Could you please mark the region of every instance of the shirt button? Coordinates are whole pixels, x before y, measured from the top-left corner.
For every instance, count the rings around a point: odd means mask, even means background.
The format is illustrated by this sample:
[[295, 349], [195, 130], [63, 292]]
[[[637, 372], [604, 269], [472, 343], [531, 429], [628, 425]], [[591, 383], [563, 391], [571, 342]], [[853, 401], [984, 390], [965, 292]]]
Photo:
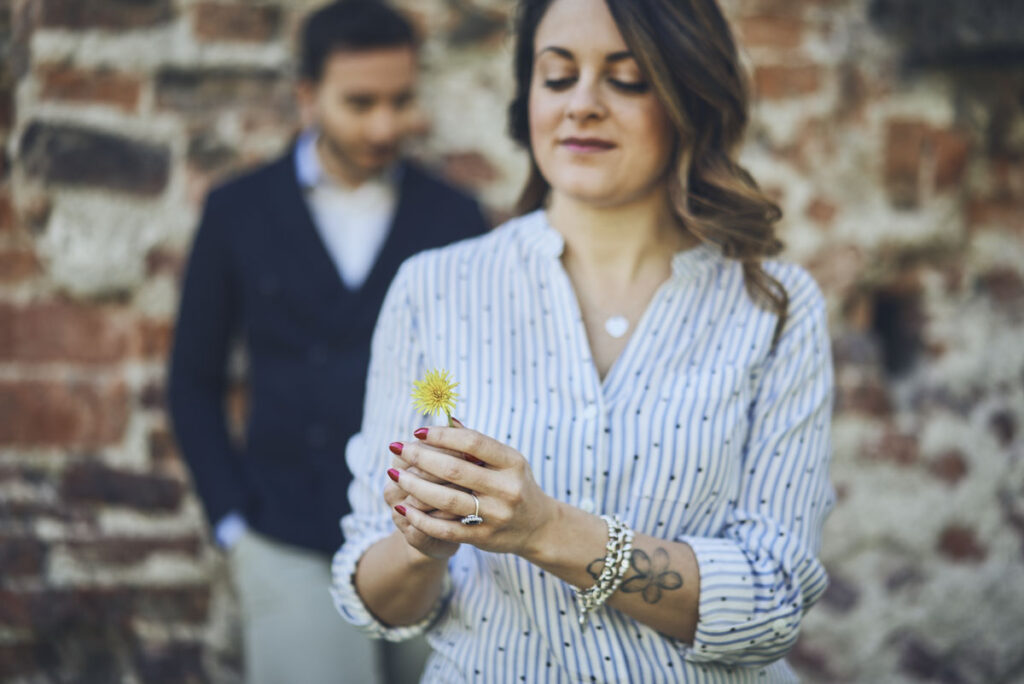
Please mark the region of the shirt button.
[[597, 417], [598, 409], [596, 405], [590, 403], [583, 412], [583, 418], [587, 420], [592, 420]]
[[589, 498], [585, 498], [580, 501], [580, 507], [584, 512], [589, 513], [593, 513], [595, 509], [595, 503], [593, 499]]
[[785, 633], [789, 626], [789, 624], [787, 620], [780, 618], [775, 620], [772, 624], [772, 630], [778, 634]]

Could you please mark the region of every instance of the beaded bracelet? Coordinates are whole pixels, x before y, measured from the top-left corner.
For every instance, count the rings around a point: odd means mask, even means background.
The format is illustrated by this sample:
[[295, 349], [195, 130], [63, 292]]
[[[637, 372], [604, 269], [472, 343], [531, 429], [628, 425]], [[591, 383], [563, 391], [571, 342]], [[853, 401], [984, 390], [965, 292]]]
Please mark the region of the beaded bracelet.
[[605, 515], [601, 516], [608, 528], [609, 538], [606, 544], [606, 554], [603, 568], [595, 585], [588, 589], [584, 590], [574, 586], [573, 588], [579, 615], [579, 623], [581, 628], [586, 626], [590, 613], [598, 609], [611, 597], [621, 584], [629, 567], [632, 554], [633, 531], [617, 516], [611, 517]]

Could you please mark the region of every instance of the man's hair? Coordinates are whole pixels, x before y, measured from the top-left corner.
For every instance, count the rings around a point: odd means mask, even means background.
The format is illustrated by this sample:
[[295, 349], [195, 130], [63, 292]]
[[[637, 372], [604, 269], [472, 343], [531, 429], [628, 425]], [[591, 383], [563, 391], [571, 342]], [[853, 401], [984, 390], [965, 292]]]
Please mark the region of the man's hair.
[[305, 21], [302, 32], [300, 55], [300, 77], [316, 82], [322, 77], [327, 60], [334, 53], [340, 51], [361, 51], [382, 48], [409, 46], [415, 49], [418, 45], [418, 39], [410, 21], [383, 0], [336, 0], [311, 14]]

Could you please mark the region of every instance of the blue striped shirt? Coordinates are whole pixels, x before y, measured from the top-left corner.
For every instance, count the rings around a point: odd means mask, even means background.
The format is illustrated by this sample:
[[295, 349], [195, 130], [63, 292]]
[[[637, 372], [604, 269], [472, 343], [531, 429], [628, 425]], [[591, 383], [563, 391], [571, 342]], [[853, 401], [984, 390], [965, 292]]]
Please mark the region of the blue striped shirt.
[[[772, 262], [765, 267], [790, 293], [790, 315], [775, 351], [770, 348], [777, 317], [756, 306], [745, 291], [741, 266], [707, 244], [673, 255], [671, 277], [658, 289], [623, 352], [602, 380], [595, 369], [575, 292], [559, 258], [565, 243], [541, 211], [512, 220], [487, 235], [413, 257], [402, 266], [385, 301], [374, 337], [363, 428], [349, 443], [346, 458], [355, 478], [349, 492], [353, 512], [341, 521], [346, 541], [334, 558], [332, 595], [346, 619], [385, 639], [399, 640], [425, 630], [434, 651], [424, 676], [427, 682], [776, 682], [796, 680], [783, 657], [796, 640], [802, 616], [823, 592], [828, 580], [818, 555], [823, 521], [833, 504], [828, 472], [833, 379], [823, 297], [811, 277], [798, 266]], [[700, 570], [699, 620], [693, 645], [669, 638], [606, 605], [580, 630], [570, 585], [514, 555], [486, 553], [466, 544], [450, 559], [443, 597], [420, 624], [390, 629], [376, 621], [356, 594], [351, 577], [364, 551], [395, 529], [382, 493], [390, 460], [386, 444], [406, 439], [424, 422], [409, 398], [413, 381], [430, 368], [447, 368], [458, 382], [461, 396], [455, 414], [467, 425], [517, 448], [529, 461], [538, 484], [551, 496], [597, 514], [617, 513], [638, 532], [691, 545]]]

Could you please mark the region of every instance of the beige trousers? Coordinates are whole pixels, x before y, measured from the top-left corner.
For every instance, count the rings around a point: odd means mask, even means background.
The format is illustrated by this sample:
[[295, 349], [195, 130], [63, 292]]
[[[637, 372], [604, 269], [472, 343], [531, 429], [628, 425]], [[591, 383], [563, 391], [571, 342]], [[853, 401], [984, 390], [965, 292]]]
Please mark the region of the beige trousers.
[[418, 681], [429, 649], [422, 639], [393, 645], [373, 640], [344, 620], [335, 608], [328, 590], [330, 582], [330, 560], [323, 555], [279, 543], [250, 530], [229, 551], [230, 566], [242, 613], [245, 680], [248, 684], [411, 684]]

